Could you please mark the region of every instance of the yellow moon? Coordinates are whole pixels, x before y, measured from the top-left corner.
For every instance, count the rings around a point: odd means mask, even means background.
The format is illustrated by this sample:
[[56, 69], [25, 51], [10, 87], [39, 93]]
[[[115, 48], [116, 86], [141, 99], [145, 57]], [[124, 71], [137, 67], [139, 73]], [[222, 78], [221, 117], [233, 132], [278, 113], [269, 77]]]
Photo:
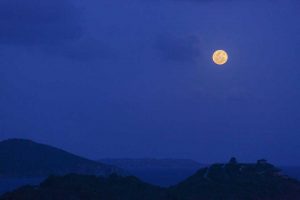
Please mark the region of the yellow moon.
[[215, 51], [212, 57], [213, 60], [215, 64], [220, 65], [225, 65], [223, 64], [227, 63], [228, 59], [228, 55], [226, 51], [222, 50], [218, 50], [216, 51]]

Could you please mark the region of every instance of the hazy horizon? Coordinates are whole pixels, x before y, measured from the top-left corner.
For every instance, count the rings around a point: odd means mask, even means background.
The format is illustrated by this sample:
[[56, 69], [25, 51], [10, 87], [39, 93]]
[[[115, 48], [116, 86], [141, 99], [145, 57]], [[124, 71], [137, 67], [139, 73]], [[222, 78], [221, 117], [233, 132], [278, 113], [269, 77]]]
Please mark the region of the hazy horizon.
[[[255, 163], [259, 160], [264, 159], [266, 158], [257, 158], [256, 160], [252, 160], [242, 159], [238, 158], [233, 155], [223, 160], [217, 160], [210, 162], [203, 162], [201, 159], [199, 160], [191, 158], [177, 157], [127, 157], [97, 157], [93, 158], [91, 157], [87, 157], [84, 155], [80, 154], [80, 152], [77, 154], [73, 152], [69, 151], [63, 147], [54, 146], [50, 144], [44, 143], [43, 143], [26, 138], [7, 138], [5, 139], [0, 141], [0, 142], [8, 140], [23, 140], [35, 142], [35, 143], [49, 146], [65, 151], [74, 155], [82, 157], [90, 160], [97, 161], [101, 162], [101, 160], [108, 160], [106, 159], [113, 160], [152, 160], [150, 159], [159, 160], [183, 160], [192, 161], [196, 162], [201, 165], [209, 165], [217, 163], [228, 163], [233, 157], [236, 158], [238, 163]], [[279, 167], [297, 167], [300, 165], [288, 165], [284, 163], [277, 163], [272, 162], [271, 164], [274, 164]], [[270, 159], [266, 161], [270, 162]]]

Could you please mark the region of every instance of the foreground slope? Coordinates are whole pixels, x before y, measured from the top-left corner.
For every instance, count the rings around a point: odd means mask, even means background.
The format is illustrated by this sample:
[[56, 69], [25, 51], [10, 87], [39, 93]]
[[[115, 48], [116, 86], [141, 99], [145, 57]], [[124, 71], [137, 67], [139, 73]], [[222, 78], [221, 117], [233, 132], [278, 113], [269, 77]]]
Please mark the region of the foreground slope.
[[57, 175], [61, 175], [69, 173], [94, 174], [97, 175], [108, 175], [112, 173], [122, 173], [122, 171], [115, 167], [97, 162], [86, 159], [72, 154], [57, 148], [46, 145], [33, 142], [33, 141], [21, 139], [11, 139], [0, 142], [0, 178], [15, 177], [13, 178], [36, 177], [44, 177], [48, 176], [52, 174]]
[[50, 177], [37, 187], [27, 186], [21, 188], [12, 193], [8, 193], [0, 198], [0, 200], [102, 200], [100, 199], [107, 200], [167, 200], [166, 191], [158, 187], [147, 184], [140, 181], [134, 177], [121, 177], [116, 175], [112, 175], [107, 178], [92, 176], [71, 174], [61, 177]]

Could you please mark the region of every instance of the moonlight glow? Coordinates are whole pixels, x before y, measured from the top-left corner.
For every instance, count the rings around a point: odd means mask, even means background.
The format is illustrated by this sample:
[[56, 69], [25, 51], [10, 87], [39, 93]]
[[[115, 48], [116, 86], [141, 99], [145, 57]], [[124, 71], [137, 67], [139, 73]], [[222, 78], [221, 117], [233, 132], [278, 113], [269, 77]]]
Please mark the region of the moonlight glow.
[[226, 51], [222, 50], [218, 50], [216, 51], [215, 51], [212, 58], [215, 64], [220, 65], [224, 65], [228, 60], [228, 53], [227, 55]]

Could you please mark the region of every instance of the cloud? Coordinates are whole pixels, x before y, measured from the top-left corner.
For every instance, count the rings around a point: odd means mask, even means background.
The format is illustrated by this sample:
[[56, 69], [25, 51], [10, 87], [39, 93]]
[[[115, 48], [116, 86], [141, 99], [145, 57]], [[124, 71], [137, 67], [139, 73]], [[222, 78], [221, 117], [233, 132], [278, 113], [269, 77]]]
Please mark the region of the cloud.
[[38, 0], [0, 0], [0, 43], [5, 44], [25, 45], [40, 44], [47, 44], [60, 43], [66, 40], [72, 40], [80, 37], [81, 33], [79, 14], [78, 10], [67, 0], [46, 0], [42, 1]]
[[197, 37], [193, 36], [182, 37], [166, 36], [162, 36], [164, 37], [159, 37], [156, 42], [155, 48], [158, 52], [162, 59], [167, 61], [188, 62], [195, 62], [198, 57], [199, 57], [200, 49], [199, 41]]

